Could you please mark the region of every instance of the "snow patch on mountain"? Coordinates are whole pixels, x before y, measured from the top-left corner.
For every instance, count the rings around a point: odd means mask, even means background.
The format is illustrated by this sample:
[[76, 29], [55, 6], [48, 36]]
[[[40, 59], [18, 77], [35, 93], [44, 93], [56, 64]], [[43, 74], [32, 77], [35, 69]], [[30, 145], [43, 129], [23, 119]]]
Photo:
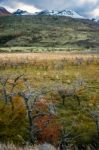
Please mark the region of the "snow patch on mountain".
[[64, 10], [60, 11], [50, 10], [42, 10], [44, 11], [38, 12], [38, 15], [48, 15], [61, 16], [66, 16], [74, 18], [77, 18], [84, 19], [84, 17], [79, 15], [79, 14], [72, 10]]
[[59, 11], [57, 15], [60, 16], [66, 16], [74, 18], [82, 18], [83, 20], [84, 17], [79, 15], [79, 14], [72, 10], [62, 10], [64, 11]]

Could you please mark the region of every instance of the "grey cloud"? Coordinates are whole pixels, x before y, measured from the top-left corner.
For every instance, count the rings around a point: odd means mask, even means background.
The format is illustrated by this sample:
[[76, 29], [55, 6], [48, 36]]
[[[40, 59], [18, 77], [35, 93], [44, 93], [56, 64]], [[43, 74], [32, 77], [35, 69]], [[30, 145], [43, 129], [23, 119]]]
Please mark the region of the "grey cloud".
[[[22, 2], [29, 5], [33, 5], [41, 9], [54, 9], [58, 10], [65, 9], [72, 9], [78, 11], [76, 12], [80, 12], [78, 13], [82, 15], [88, 16], [90, 12], [92, 12], [95, 8], [99, 7], [99, 0], [86, 0], [84, 3], [79, 3], [82, 1], [80, 0], [0, 0], [0, 3], [7, 6], [14, 7], [17, 1], [18, 4], [18, 2]], [[96, 1], [96, 3], [94, 2]]]

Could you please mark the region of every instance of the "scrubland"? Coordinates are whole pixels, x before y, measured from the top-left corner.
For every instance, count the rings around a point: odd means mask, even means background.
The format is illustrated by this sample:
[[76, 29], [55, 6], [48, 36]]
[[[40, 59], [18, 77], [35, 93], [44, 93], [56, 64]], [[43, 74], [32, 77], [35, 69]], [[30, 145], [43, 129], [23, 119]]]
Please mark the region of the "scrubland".
[[[28, 53], [0, 54], [0, 141], [3, 143], [13, 143], [18, 146], [23, 147], [30, 144], [35, 145], [46, 143], [52, 144], [56, 149], [63, 150], [99, 150], [99, 55], [97, 54], [66, 53], [65, 52], [57, 53], [49, 53]], [[11, 149], [6, 147], [5, 149], [9, 150]], [[0, 148], [4, 148], [4, 144]]]

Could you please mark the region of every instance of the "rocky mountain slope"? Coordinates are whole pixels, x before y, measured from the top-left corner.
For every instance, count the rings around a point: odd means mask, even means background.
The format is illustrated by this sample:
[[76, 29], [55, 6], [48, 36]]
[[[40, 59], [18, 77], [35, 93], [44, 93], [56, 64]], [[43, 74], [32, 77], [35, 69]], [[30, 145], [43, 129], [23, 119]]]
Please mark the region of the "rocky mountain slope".
[[0, 7], [0, 16], [6, 16], [11, 14], [8, 10], [3, 7]]

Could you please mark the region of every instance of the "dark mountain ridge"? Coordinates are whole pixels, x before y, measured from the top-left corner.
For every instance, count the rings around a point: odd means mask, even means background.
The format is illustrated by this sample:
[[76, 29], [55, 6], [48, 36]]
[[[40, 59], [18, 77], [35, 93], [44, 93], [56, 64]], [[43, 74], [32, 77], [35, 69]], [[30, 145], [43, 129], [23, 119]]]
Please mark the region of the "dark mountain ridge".
[[11, 14], [8, 10], [3, 7], [0, 7], [0, 16], [6, 16]]

